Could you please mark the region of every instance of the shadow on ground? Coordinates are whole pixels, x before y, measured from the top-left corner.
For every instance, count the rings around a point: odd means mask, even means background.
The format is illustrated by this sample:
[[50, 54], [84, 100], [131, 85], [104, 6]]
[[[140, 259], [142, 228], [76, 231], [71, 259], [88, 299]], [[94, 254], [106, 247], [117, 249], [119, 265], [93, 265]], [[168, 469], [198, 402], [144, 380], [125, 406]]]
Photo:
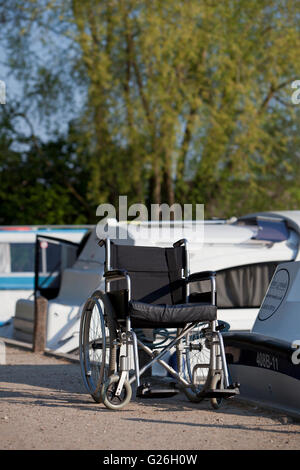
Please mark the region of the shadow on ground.
[[[26, 403], [30, 401], [41, 406], [54, 407], [74, 406], [79, 410], [85, 409], [102, 412], [115, 413], [106, 409], [103, 404], [97, 404], [87, 392], [83, 384], [79, 363], [59, 364], [33, 364], [1, 365], [0, 370], [0, 392], [1, 400], [13, 401], [17, 403]], [[136, 406], [154, 410], [162, 412], [183, 412], [209, 410], [216, 419], [230, 415], [265, 417], [278, 421], [283, 413], [270, 412], [256, 406], [246, 406], [235, 399], [225, 400], [223, 406], [218, 410], [212, 411], [209, 401], [204, 401], [198, 404], [189, 402], [184, 395], [180, 393], [174, 397], [162, 398], [143, 398], [131, 403], [123, 410], [119, 412], [120, 418], [141, 421], [140, 418], [128, 417], [128, 413], [134, 413]], [[191, 423], [179, 419], [175, 421], [164, 420], [165, 424], [173, 424], [188, 425], [201, 428], [203, 424]], [[162, 422], [151, 418], [141, 419], [148, 423]], [[210, 425], [216, 427], [217, 423]], [[219, 426], [225, 426], [221, 422]], [[263, 429], [268, 430], [264, 425]]]
[[35, 365], [31, 364], [13, 365], [4, 365], [0, 366], [0, 382], [5, 383], [18, 384], [22, 384], [35, 387], [44, 388], [74, 393], [86, 393], [82, 380], [79, 365], [70, 363], [71, 364], [41, 364]]

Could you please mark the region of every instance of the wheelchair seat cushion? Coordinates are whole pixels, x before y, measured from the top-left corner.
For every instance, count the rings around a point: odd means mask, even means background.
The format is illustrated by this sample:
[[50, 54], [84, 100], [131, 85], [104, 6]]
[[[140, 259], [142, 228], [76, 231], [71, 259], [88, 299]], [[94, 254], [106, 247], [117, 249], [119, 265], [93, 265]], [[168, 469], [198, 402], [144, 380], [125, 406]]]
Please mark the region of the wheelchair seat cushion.
[[178, 304], [174, 305], [160, 304], [149, 304], [137, 301], [129, 301], [129, 314], [132, 319], [140, 322], [165, 326], [177, 326], [188, 323], [197, 322], [214, 321], [217, 317], [217, 307], [208, 303]]

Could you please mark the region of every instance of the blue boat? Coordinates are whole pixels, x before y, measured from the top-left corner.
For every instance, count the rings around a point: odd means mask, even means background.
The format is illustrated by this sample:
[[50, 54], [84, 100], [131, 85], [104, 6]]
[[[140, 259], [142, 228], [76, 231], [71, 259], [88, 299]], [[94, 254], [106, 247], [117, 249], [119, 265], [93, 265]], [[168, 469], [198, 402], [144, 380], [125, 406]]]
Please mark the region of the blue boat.
[[[76, 258], [76, 251], [80, 242], [89, 228], [89, 226], [0, 226], [0, 327], [9, 324], [15, 313], [16, 302], [21, 298], [33, 298], [36, 280], [35, 271], [37, 242], [39, 245], [39, 266], [38, 270], [40, 286], [46, 287], [55, 284], [55, 279], [59, 277], [61, 271], [72, 264]], [[65, 244], [52, 240], [52, 238], [69, 242]]]

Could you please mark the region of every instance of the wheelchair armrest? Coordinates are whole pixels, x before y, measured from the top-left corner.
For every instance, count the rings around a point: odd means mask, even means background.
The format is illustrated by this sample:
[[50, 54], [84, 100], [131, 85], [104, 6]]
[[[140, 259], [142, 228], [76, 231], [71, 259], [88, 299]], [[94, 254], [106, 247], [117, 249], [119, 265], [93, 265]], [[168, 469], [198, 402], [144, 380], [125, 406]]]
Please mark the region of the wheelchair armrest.
[[214, 271], [206, 271], [204, 272], [199, 272], [191, 274], [187, 279], [187, 282], [193, 282], [206, 280], [210, 280], [216, 276], [216, 272]]
[[189, 290], [189, 288], [188, 284], [191, 282], [209, 280], [211, 284], [211, 301], [212, 305], [216, 305], [216, 298], [217, 294], [216, 289], [216, 272], [214, 271], [202, 271], [204, 272], [199, 272], [191, 274], [186, 280], [187, 284], [187, 289]]
[[109, 281], [126, 279], [128, 275], [128, 272], [125, 270], [121, 269], [117, 269], [115, 270], [111, 270], [107, 271], [104, 273], [104, 277]]
[[113, 281], [121, 280], [125, 280], [127, 285], [128, 295], [128, 300], [131, 300], [131, 282], [130, 277], [127, 271], [122, 269], [118, 269], [114, 270], [109, 270], [104, 273], [104, 279], [105, 277], [107, 283], [109, 283]]

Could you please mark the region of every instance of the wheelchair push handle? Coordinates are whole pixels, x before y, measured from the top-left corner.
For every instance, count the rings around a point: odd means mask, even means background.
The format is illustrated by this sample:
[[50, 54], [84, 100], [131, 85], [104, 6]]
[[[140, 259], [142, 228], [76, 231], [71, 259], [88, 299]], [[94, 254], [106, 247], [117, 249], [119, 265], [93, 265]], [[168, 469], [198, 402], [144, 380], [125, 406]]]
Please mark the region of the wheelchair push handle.
[[188, 242], [187, 239], [181, 239], [179, 240], [173, 244], [174, 249], [175, 248], [179, 247], [183, 245], [187, 245]]

